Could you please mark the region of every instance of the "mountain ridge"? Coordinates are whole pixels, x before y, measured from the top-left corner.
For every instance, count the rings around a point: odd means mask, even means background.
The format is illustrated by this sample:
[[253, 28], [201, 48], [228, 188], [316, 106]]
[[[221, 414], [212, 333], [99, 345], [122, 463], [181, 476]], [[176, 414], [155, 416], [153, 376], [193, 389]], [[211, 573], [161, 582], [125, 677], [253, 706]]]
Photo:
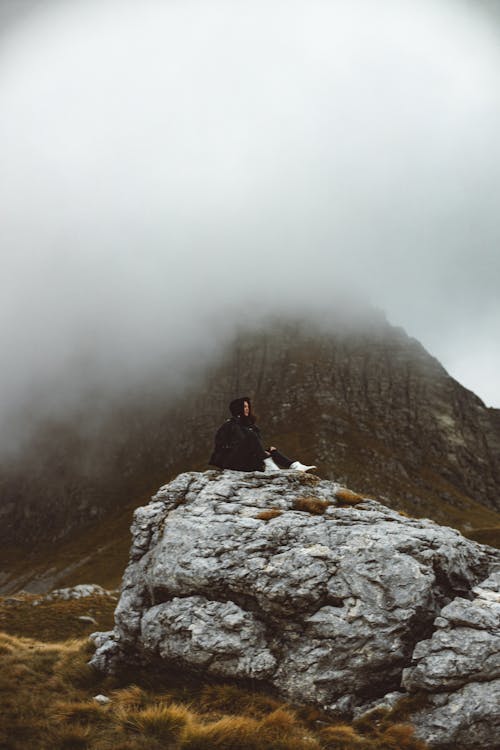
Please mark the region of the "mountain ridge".
[[[500, 410], [486, 407], [477, 396], [449, 376], [443, 366], [415, 339], [378, 317], [364, 326], [274, 319], [264, 328], [242, 330], [211, 365], [197, 373], [197, 381], [172, 399], [154, 385], [115, 405], [99, 429], [85, 436], [75, 423], [58, 421], [39, 431], [21, 458], [0, 469], [0, 540], [4, 545], [38, 549], [75, 538], [86, 528], [98, 528], [109, 517], [131, 507], [157, 487], [185, 470], [205, 470], [216, 428], [228, 415], [227, 404], [234, 396], [251, 395], [266, 442], [274, 444], [294, 458], [317, 464], [319, 475], [372, 494], [387, 505], [417, 516], [427, 516], [468, 533], [481, 528], [491, 544], [500, 526]], [[16, 567], [7, 552], [4, 568]]]

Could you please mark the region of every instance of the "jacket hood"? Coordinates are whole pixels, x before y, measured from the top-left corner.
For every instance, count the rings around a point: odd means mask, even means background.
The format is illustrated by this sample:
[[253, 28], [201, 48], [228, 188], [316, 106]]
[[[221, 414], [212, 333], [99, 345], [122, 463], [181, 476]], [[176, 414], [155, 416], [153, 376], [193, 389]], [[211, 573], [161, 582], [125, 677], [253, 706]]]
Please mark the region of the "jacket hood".
[[229, 407], [230, 412], [232, 416], [237, 417], [243, 415], [243, 410], [244, 402], [247, 401], [249, 405], [251, 414], [251, 400], [247, 397], [241, 397], [230, 402]]

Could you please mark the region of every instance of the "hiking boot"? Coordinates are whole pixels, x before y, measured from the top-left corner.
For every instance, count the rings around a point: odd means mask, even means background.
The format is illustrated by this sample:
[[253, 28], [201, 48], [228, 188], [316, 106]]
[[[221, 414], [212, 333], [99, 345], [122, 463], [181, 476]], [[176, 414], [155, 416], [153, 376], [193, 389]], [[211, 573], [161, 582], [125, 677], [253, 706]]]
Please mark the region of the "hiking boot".
[[310, 466], [302, 464], [300, 461], [295, 461], [290, 465], [290, 469], [299, 471], [304, 472], [305, 472], [318, 468], [314, 465], [310, 465]]

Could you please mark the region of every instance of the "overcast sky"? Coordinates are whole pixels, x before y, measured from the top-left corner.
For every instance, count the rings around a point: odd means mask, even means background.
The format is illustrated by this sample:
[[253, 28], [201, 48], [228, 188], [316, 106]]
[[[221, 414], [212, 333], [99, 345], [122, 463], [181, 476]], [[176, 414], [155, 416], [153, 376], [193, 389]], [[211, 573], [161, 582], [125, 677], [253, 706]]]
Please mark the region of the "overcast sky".
[[500, 40], [499, 20], [463, 0], [226, 0], [4, 2], [0, 7], [0, 235], [2, 270], [0, 278], [0, 416], [54, 382], [53, 397], [71, 399], [83, 383], [138, 377], [160, 363], [182, 363], [193, 349], [209, 349], [228, 330], [223, 321], [309, 306], [328, 307], [343, 293], [378, 306], [441, 360], [450, 373], [490, 405], [500, 406]]

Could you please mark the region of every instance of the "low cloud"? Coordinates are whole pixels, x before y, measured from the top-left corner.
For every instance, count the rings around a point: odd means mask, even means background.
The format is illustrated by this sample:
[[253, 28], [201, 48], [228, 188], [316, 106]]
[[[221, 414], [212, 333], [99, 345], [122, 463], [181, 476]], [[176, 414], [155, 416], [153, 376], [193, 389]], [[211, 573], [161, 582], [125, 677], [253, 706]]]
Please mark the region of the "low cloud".
[[490, 18], [460, 0], [322, 2], [143, 1], [42, 3], [4, 30], [0, 55], [0, 164], [2, 275], [0, 282], [1, 416], [69, 404], [90, 387], [117, 390], [158, 371], [175, 382], [195, 355], [209, 356], [229, 335], [235, 324], [277, 312], [327, 307], [342, 294], [376, 305], [416, 337], [458, 378], [490, 404], [500, 405], [500, 390], [492, 374], [500, 365], [497, 343], [499, 324], [500, 71], [499, 32]]

